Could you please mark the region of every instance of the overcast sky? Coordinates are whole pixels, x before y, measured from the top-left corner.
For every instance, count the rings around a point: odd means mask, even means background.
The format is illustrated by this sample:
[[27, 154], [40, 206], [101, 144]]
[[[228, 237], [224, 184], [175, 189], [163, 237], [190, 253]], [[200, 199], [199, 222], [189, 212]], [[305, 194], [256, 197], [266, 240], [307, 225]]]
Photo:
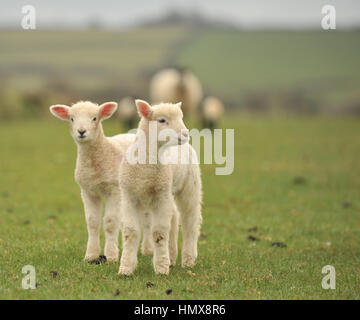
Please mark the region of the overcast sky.
[[212, 19], [228, 21], [240, 26], [248, 28], [275, 27], [301, 28], [306, 27], [320, 28], [320, 24], [322, 16], [321, 9], [324, 4], [335, 5], [337, 18], [337, 29], [351, 27], [360, 25], [360, 0], [223, 0], [134, 0], [130, 1], [110, 0], [97, 1], [79, 0], [0, 0], [0, 26], [7, 26], [20, 27], [22, 15], [21, 10], [23, 5], [32, 4], [36, 9], [38, 29], [57, 26], [68, 27], [82, 27], [87, 25], [89, 21], [96, 20], [109, 27], [123, 27], [135, 25], [163, 15], [171, 9], [190, 11], [195, 10]]

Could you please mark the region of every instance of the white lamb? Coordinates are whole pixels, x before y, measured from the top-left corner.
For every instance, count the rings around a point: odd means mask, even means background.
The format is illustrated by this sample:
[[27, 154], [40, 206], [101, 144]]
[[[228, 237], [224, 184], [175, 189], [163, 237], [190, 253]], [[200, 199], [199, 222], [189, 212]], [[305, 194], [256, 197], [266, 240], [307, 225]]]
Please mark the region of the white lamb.
[[[153, 261], [155, 273], [168, 274], [170, 264], [175, 264], [177, 253], [177, 214], [179, 209], [180, 214], [183, 238], [182, 255], [182, 267], [193, 267], [197, 256], [197, 242], [202, 221], [201, 210], [201, 200], [202, 196], [200, 171], [195, 152], [188, 142], [189, 138], [188, 132], [182, 120], [183, 114], [180, 107], [181, 103], [175, 104], [167, 103], [151, 106], [146, 102], [141, 100], [135, 100], [141, 118], [138, 128], [136, 140], [127, 150], [123, 161], [120, 167], [120, 182], [122, 199], [121, 206], [123, 217], [123, 227], [122, 231], [123, 247], [119, 275], [131, 275], [135, 270], [137, 263], [137, 252], [140, 239], [140, 226], [145, 213], [150, 214], [151, 224], [151, 232], [154, 252]], [[170, 160], [179, 160], [178, 154], [180, 150], [190, 155], [190, 163], [184, 163], [164, 164], [159, 161], [156, 163], [150, 162], [151, 157], [149, 151], [154, 146], [157, 150], [163, 147], [165, 159]], [[129, 161], [130, 153], [134, 151], [137, 144], [141, 139], [141, 133], [144, 133], [146, 144], [150, 146], [146, 150], [146, 163], [134, 163]], [[160, 138], [165, 129], [173, 129], [172, 134], [168, 136], [169, 140], [166, 144]], [[150, 125], [155, 125], [158, 134], [154, 142], [149, 135]], [[134, 154], [141, 152], [139, 148]]]
[[105, 198], [106, 202], [104, 219], [105, 241], [104, 255], [109, 262], [118, 261], [119, 254], [118, 245], [118, 235], [121, 221], [120, 208], [119, 166], [126, 149], [135, 139], [135, 135], [131, 134], [122, 134], [112, 137], [105, 137], [102, 126], [102, 121], [111, 117], [117, 108], [116, 102], [108, 102], [99, 106], [89, 101], [81, 101], [70, 107], [63, 105], [55, 105], [50, 107], [51, 113], [62, 120], [66, 120], [70, 122], [70, 131], [78, 148], [78, 152], [75, 173], [75, 179], [81, 189], [81, 194], [84, 205], [88, 231], [88, 240], [85, 260], [89, 261], [98, 259], [100, 254], [101, 199]]

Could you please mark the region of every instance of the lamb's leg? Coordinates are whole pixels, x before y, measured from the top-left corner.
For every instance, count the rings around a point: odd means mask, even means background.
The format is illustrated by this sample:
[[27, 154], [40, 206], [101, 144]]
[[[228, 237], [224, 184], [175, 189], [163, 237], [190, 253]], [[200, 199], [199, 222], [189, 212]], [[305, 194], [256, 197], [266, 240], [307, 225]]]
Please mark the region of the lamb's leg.
[[141, 248], [141, 253], [144, 255], [152, 255], [153, 253], [153, 243], [151, 235], [151, 217], [149, 213], [145, 213], [142, 217], [143, 234], [143, 238]]
[[171, 227], [169, 241], [169, 248], [170, 262], [171, 266], [175, 266], [176, 264], [177, 257], [178, 253], [178, 231], [179, 227], [178, 223], [179, 218], [179, 214], [175, 206], [173, 215], [171, 219]]
[[170, 261], [169, 254], [169, 237], [171, 224], [172, 212], [173, 208], [169, 199], [163, 199], [159, 204], [157, 210], [153, 212], [152, 217], [152, 233], [154, 248], [153, 264], [154, 264], [155, 273], [160, 274], [168, 274], [169, 272]]
[[200, 234], [200, 228], [202, 220], [201, 211], [201, 197], [200, 190], [195, 189], [189, 186], [189, 189], [185, 188], [184, 189], [181, 194], [177, 196], [177, 204], [180, 211], [183, 243], [182, 248], [182, 267], [194, 267], [197, 256], [197, 246], [198, 238]]
[[106, 203], [104, 219], [105, 243], [104, 254], [106, 257], [107, 262], [114, 262], [118, 261], [119, 257], [118, 241], [118, 237], [120, 226], [120, 222], [121, 218], [120, 213], [120, 192], [117, 192], [108, 197]]
[[140, 240], [140, 223], [137, 210], [130, 201], [126, 198], [122, 196], [121, 206], [122, 218], [122, 246], [123, 246], [120, 265], [118, 275], [131, 275], [134, 271], [137, 265], [137, 256], [138, 248]]
[[82, 190], [81, 194], [83, 201], [88, 232], [88, 239], [87, 248], [85, 256], [85, 260], [89, 261], [94, 260], [98, 258], [100, 254], [100, 237], [101, 215], [101, 201], [100, 197], [95, 197], [90, 195]]

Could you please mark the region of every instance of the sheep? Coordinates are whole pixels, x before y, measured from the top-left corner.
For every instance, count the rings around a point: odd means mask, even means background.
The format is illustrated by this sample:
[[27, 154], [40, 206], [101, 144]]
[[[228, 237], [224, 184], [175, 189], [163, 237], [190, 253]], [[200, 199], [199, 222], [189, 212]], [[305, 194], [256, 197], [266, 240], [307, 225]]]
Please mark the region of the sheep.
[[121, 226], [120, 205], [120, 188], [118, 179], [120, 163], [126, 149], [135, 139], [135, 134], [122, 134], [112, 137], [106, 137], [103, 132], [102, 121], [111, 117], [118, 105], [114, 102], [108, 102], [99, 106], [89, 101], [80, 101], [71, 107], [64, 105], [54, 105], [50, 107], [50, 112], [59, 119], [69, 121], [71, 134], [77, 146], [77, 159], [75, 173], [75, 179], [81, 190], [81, 196], [83, 201], [88, 232], [88, 239], [85, 260], [90, 261], [98, 259], [100, 254], [101, 199], [106, 199], [104, 220], [105, 242], [104, 254], [108, 262], [117, 262], [119, 257], [118, 242], [118, 234]]
[[[197, 256], [197, 245], [202, 219], [201, 211], [202, 191], [200, 172], [196, 152], [189, 143], [189, 134], [182, 119], [181, 103], [176, 104], [166, 103], [151, 106], [145, 101], [136, 99], [136, 105], [141, 118], [138, 128], [136, 139], [128, 149], [120, 166], [121, 210], [123, 217], [123, 223], [122, 238], [123, 248], [120, 262], [119, 275], [131, 275], [135, 270], [137, 263], [137, 250], [140, 239], [140, 222], [146, 211], [151, 217], [151, 231], [153, 246], [153, 262], [155, 273], [168, 275], [169, 271], [169, 264], [174, 265], [176, 261], [177, 251], [178, 215], [180, 214], [183, 238], [182, 255], [182, 267], [194, 267]], [[134, 161], [130, 154], [139, 155], [144, 147], [144, 140], [149, 146], [146, 150], [146, 158], [144, 162]], [[149, 150], [163, 150], [162, 158], [166, 161], [155, 161]], [[178, 155], [184, 153], [188, 152], [190, 163], [179, 163]], [[171, 129], [168, 142], [163, 142], [163, 133], [167, 133]], [[154, 126], [157, 132], [154, 140], [151, 135]]]
[[222, 102], [217, 98], [212, 96], [210, 96], [205, 99], [204, 100], [202, 106], [202, 117], [201, 115], [203, 126], [204, 128], [208, 128], [212, 130], [214, 130], [218, 123], [224, 112], [224, 106]]
[[150, 98], [152, 103], [160, 103], [165, 101], [175, 103], [178, 101], [182, 101], [182, 109], [185, 117], [191, 118], [196, 114], [203, 96], [203, 92], [201, 84], [197, 77], [190, 70], [182, 68], [170, 68], [168, 69], [163, 69], [153, 76], [150, 85]]
[[119, 103], [119, 107], [117, 113], [117, 114], [125, 129], [129, 130], [134, 128], [137, 117], [136, 107], [134, 101], [134, 99], [128, 96], [122, 99]]

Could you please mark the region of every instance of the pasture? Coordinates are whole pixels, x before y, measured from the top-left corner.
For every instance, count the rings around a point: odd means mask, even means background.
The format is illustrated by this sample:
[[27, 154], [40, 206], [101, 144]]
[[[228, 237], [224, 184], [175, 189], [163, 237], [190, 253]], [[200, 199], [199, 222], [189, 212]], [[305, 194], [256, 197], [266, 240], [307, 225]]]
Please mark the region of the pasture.
[[[86, 247], [87, 232], [79, 189], [73, 178], [76, 150], [66, 124], [55, 119], [8, 122], [0, 125], [0, 257], [0, 299], [360, 299], [360, 249], [359, 245], [360, 215], [360, 158], [359, 121], [351, 118], [229, 116], [223, 122], [223, 128], [235, 128], [235, 170], [231, 176], [215, 176], [213, 165], [202, 165], [204, 194], [202, 235], [199, 240], [199, 256], [197, 265], [189, 272], [178, 265], [171, 270], [168, 277], [155, 275], [150, 257], [139, 256], [139, 264], [134, 276], [122, 279], [117, 276], [119, 264], [89, 264], [83, 261]], [[329, 264], [336, 268], [336, 290], [325, 290], [321, 288], [322, 267]], [[23, 290], [21, 268], [26, 265], [33, 265], [36, 269], [37, 289]], [[104, 123], [105, 134], [112, 135], [122, 131], [116, 121], [108, 121]], [[284, 247], [271, 245], [279, 241]]]
[[359, 31], [339, 32], [328, 32], [310, 31], [296, 32], [258, 31], [254, 32], [244, 31], [219, 30], [215, 28], [197, 29], [182, 25], [171, 25], [164, 28], [155, 26], [121, 31], [90, 30], [86, 31], [0, 31], [0, 40], [3, 45], [0, 54], [0, 79], [2, 87], [0, 91], [14, 90], [19, 96], [23, 93], [35, 93], [40, 96], [44, 113], [47, 113], [47, 105], [60, 102], [69, 103], [84, 99], [99, 101], [112, 99], [118, 100], [127, 95], [148, 98], [148, 82], [154, 73], [165, 66], [188, 66], [196, 73], [203, 85], [205, 94], [216, 95], [222, 99], [228, 108], [238, 109], [251, 108], [251, 100], [260, 100], [260, 104], [270, 105], [276, 109], [281, 103], [285, 109], [297, 103], [305, 107], [322, 112], [339, 111], [354, 104], [359, 105], [360, 66], [358, 56], [360, 48]]
[[216, 31], [212, 30], [205, 33], [183, 49], [179, 54], [178, 59], [179, 63], [193, 68], [197, 73], [207, 92], [211, 92], [236, 105], [243, 101], [245, 93], [256, 91], [270, 92], [297, 90], [304, 93], [327, 107], [335, 106], [347, 99], [358, 97], [358, 90], [360, 83], [360, 62], [358, 54], [360, 49], [359, 32], [332, 32], [328, 33], [319, 31], [291, 32], [262, 31], [256, 32], [242, 32]]
[[[339, 32], [317, 32], [239, 31], [178, 25], [162, 25], [119, 31], [92, 30], [82, 31], [4, 31], [0, 31], [0, 149], [0, 299], [360, 299], [360, 157], [359, 120], [354, 117], [295, 116], [278, 106], [320, 109], [322, 114], [354, 105], [358, 113], [360, 97], [359, 31]], [[76, 148], [65, 123], [49, 116], [48, 106], [57, 103], [67, 104], [85, 98], [100, 103], [111, 100], [119, 101], [125, 94], [148, 99], [148, 82], [154, 71], [169, 65], [189, 66], [198, 75], [206, 94], [215, 94], [225, 102], [226, 114], [221, 127], [235, 129], [235, 170], [230, 176], [216, 176], [214, 165], [202, 165], [204, 199], [202, 232], [199, 241], [199, 256], [197, 265], [190, 271], [179, 267], [180, 258], [168, 277], [155, 275], [150, 257], [139, 256], [139, 265], [133, 277], [121, 278], [116, 275], [120, 264], [88, 264], [83, 259], [86, 247], [87, 233], [79, 187], [74, 180]], [[36, 270], [37, 289], [32, 290], [21, 289], [22, 269], [26, 265], [33, 265]], [[321, 285], [322, 269], [327, 264], [336, 268], [336, 290], [324, 290]], [[104, 123], [105, 133], [110, 136], [124, 131], [112, 118]], [[274, 108], [275, 112], [249, 113], [243, 112], [265, 104]]]
[[104, 31], [100, 30], [84, 31], [37, 31], [33, 32], [11, 31], [0, 31], [0, 39], [4, 46], [0, 53], [0, 79], [5, 82], [8, 86], [20, 91], [36, 91], [51, 87], [61, 91], [62, 87], [69, 88], [91, 98], [98, 92], [104, 90], [107, 94], [115, 92], [117, 98], [122, 94], [128, 94], [146, 90], [147, 74], [161, 67], [163, 62], [171, 52], [172, 46], [182, 41], [186, 34], [183, 28], [177, 26], [164, 29], [155, 27], [124, 31]]

